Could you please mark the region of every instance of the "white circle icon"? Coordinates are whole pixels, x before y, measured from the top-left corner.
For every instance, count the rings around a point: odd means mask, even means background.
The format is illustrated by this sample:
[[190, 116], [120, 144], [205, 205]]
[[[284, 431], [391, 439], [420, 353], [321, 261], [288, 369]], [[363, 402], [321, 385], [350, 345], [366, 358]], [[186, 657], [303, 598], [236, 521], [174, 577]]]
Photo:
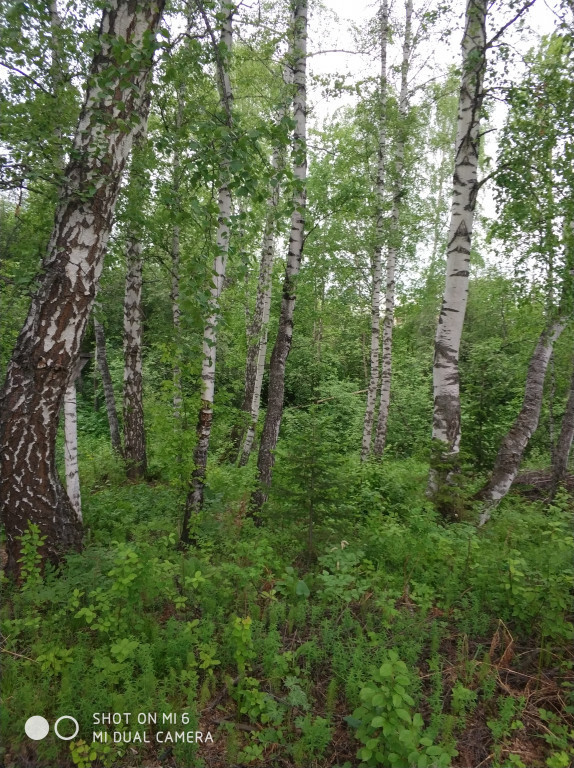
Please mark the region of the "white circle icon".
[[[77, 734], [79, 730], [79, 725], [77, 720], [71, 716], [60, 716], [56, 721], [54, 725], [54, 731], [57, 736], [62, 740], [70, 740], [74, 738]], [[76, 727], [74, 733], [70, 736], [65, 736], [61, 735], [58, 731], [58, 724], [63, 720], [70, 720], [74, 723]]]
[[49, 731], [49, 723], [43, 716], [32, 716], [25, 722], [25, 732], [30, 739], [37, 740], [41, 740], [45, 738]]

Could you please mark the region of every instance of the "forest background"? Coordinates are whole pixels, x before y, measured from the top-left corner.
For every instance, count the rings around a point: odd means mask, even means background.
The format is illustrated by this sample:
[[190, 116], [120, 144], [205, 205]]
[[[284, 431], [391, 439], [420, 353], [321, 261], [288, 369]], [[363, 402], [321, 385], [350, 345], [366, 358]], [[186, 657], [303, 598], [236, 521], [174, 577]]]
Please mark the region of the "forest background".
[[[0, 501], [3, 523], [2, 754], [5, 765], [336, 766], [568, 766], [574, 757], [572, 588], [574, 583], [570, 451], [574, 433], [573, 275], [574, 223], [572, 3], [472, 0], [462, 4], [380, 1], [351, 29], [325, 7], [301, 0], [263, 3], [37, 2], [0, 2], [0, 282], [1, 302]], [[214, 733], [214, 744], [101, 743], [93, 738], [94, 712], [185, 712], [186, 729]], [[35, 714], [76, 717], [81, 731], [70, 741], [28, 739], [23, 724]]]

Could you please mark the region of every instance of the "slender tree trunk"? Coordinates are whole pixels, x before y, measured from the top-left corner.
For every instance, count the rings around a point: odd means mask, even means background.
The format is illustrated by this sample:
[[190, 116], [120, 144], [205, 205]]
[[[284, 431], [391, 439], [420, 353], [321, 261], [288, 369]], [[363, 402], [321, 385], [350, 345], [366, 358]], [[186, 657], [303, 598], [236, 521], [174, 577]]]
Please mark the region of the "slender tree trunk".
[[66, 489], [70, 501], [80, 523], [82, 522], [81, 500], [78, 457], [77, 430], [77, 409], [76, 384], [75, 380], [68, 385], [64, 397], [65, 456]]
[[446, 281], [436, 335], [433, 371], [434, 405], [432, 438], [435, 445], [429, 478], [429, 493], [435, 496], [457, 469], [461, 433], [460, 426], [459, 353], [468, 295], [471, 241], [477, 192], [477, 171], [479, 148], [480, 113], [484, 94], [483, 83], [486, 64], [486, 46], [485, 29], [487, 10], [487, 0], [467, 0], [466, 13], [466, 25], [462, 45], [463, 54], [462, 75], [459, 99], [451, 214], [447, 250]]
[[123, 456], [120, 433], [114, 390], [108, 363], [104, 328], [94, 314], [94, 327], [96, 346], [96, 358], [97, 364], [102, 380], [112, 447], [113, 451], [119, 456]]
[[127, 269], [125, 285], [123, 332], [124, 368], [123, 389], [124, 455], [128, 477], [135, 479], [144, 476], [147, 470], [146, 440], [143, 405], [142, 346], [142, 274], [143, 270], [142, 245], [140, 238], [132, 237], [127, 242]]
[[[180, 186], [181, 180], [180, 176], [181, 171], [180, 147], [177, 143], [174, 153], [173, 162], [173, 182], [174, 208], [176, 219], [172, 229], [171, 253], [172, 265], [171, 299], [173, 324], [176, 343], [176, 357], [173, 367], [173, 382], [174, 388], [173, 403], [174, 427], [180, 423], [183, 400], [181, 370], [180, 332], [181, 324], [180, 293], [180, 230], [179, 217], [181, 213]], [[177, 93], [176, 132], [179, 142], [183, 119], [183, 102], [184, 96], [183, 87], [179, 87]]]
[[569, 394], [565, 412], [562, 421], [559, 437], [553, 452], [552, 461], [552, 495], [554, 495], [559, 486], [566, 478], [568, 466], [568, 461], [574, 437], [574, 360], [573, 360]]
[[[64, 173], [65, 181], [38, 287], [9, 364], [0, 403], [0, 440], [2, 463], [0, 474], [0, 504], [7, 537], [8, 570], [16, 571], [20, 547], [18, 538], [26, 531], [28, 522], [38, 525], [44, 538], [43, 555], [57, 563], [63, 551], [81, 546], [81, 525], [58, 477], [55, 465], [55, 447], [59, 413], [89, 317], [102, 267], [104, 250], [111, 228], [121, 177], [132, 146], [134, 128], [131, 117], [140, 111], [151, 64], [150, 33], [154, 35], [163, 7], [162, 1], [137, 4], [121, 0], [109, 0], [100, 25], [100, 44], [94, 58], [70, 162]], [[134, 53], [125, 59], [126, 44]]]
[[380, 371], [379, 359], [380, 351], [380, 297], [382, 277], [382, 250], [384, 234], [385, 173], [386, 151], [386, 130], [387, 124], [386, 113], [387, 91], [387, 49], [389, 29], [388, 18], [388, 0], [383, 0], [381, 8], [381, 19], [380, 58], [381, 68], [379, 90], [379, 126], [378, 161], [376, 187], [377, 201], [376, 240], [372, 263], [371, 339], [370, 354], [370, 376], [367, 397], [362, 439], [361, 460], [367, 459], [371, 452], [372, 433]]
[[[225, 278], [230, 233], [229, 226], [232, 209], [231, 193], [229, 186], [229, 161], [224, 159], [222, 165], [222, 181], [218, 195], [218, 224], [216, 240], [216, 256], [214, 260], [212, 284], [210, 290], [209, 315], [204, 329], [203, 342], [202, 383], [202, 402], [197, 425], [197, 442], [194, 452], [194, 469], [191, 480], [191, 486], [187, 497], [181, 539], [183, 543], [190, 543], [189, 525], [192, 514], [199, 512], [202, 507], [209, 445], [212, 424], [215, 382], [217, 336], [217, 327], [219, 316], [219, 302]], [[232, 22], [235, 8], [224, 1], [222, 5], [222, 11], [225, 15], [222, 25], [219, 46], [213, 38], [218, 70], [221, 107], [226, 114], [228, 126], [232, 127], [232, 110], [233, 96], [228, 67], [229, 59], [232, 49]]]
[[518, 472], [524, 451], [537, 427], [542, 405], [545, 375], [555, 342], [566, 326], [566, 320], [560, 317], [541, 333], [528, 367], [523, 404], [519, 414], [510, 430], [502, 441], [489, 482], [478, 496], [486, 503], [480, 518], [480, 526], [489, 520], [492, 511], [509, 490]]
[[395, 177], [393, 187], [393, 203], [391, 217], [390, 241], [387, 255], [386, 274], [385, 309], [383, 328], [382, 361], [380, 399], [379, 410], [374, 448], [374, 453], [377, 458], [381, 458], [385, 449], [391, 390], [392, 358], [392, 343], [395, 303], [395, 279], [396, 263], [399, 244], [399, 222], [404, 188], [403, 175], [406, 134], [406, 121], [408, 109], [408, 78], [412, 39], [411, 31], [413, 6], [411, 0], [405, 0], [405, 31], [403, 45], [401, 71], [401, 83], [399, 105], [399, 123], [394, 162], [395, 168]]
[[294, 81], [295, 91], [293, 103], [293, 112], [295, 123], [293, 142], [293, 173], [298, 185], [293, 196], [290, 242], [284, 281], [278, 331], [270, 362], [268, 403], [258, 456], [258, 473], [259, 487], [252, 496], [251, 509], [255, 512], [260, 509], [266, 499], [271, 482], [275, 448], [277, 444], [282, 417], [283, 407], [286, 362], [291, 347], [293, 330], [293, 316], [296, 298], [296, 285], [301, 263], [304, 241], [304, 228], [306, 204], [307, 155], [306, 148], [306, 71], [307, 31], [307, 0], [294, 0]]
[[268, 337], [268, 326], [270, 314], [272, 282], [272, 269], [275, 247], [275, 209], [278, 203], [279, 189], [276, 185], [269, 202], [270, 210], [267, 217], [263, 242], [255, 310], [248, 332], [248, 344], [244, 398], [241, 409], [249, 414], [249, 422], [239, 459], [240, 466], [244, 466], [247, 462], [252, 449], [258, 420]]
[[[252, 449], [259, 416], [260, 404], [268, 338], [268, 325], [270, 316], [272, 284], [272, 271], [275, 253], [275, 241], [277, 221], [277, 208], [280, 197], [280, 186], [276, 178], [276, 183], [271, 188], [263, 238], [255, 309], [252, 321], [249, 325], [247, 335], [248, 347], [246, 363], [245, 386], [242, 410], [250, 415], [249, 422], [239, 457], [239, 465], [243, 466], [247, 463]], [[272, 159], [272, 166], [276, 172], [283, 166], [282, 152], [280, 147], [275, 147]], [[292, 79], [289, 67], [285, 66], [283, 78], [285, 83], [291, 85]], [[277, 118], [280, 123], [288, 109], [283, 107], [279, 110]]]

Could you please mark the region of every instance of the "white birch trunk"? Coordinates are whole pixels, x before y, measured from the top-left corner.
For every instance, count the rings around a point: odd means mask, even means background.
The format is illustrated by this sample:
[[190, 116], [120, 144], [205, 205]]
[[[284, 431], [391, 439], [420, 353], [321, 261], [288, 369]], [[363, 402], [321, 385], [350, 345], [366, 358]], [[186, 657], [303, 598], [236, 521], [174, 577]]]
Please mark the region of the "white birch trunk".
[[[122, 174], [131, 149], [135, 129], [131, 117], [141, 111], [151, 64], [150, 34], [154, 35], [163, 7], [163, 1], [135, 5], [124, 0], [109, 0], [103, 13], [97, 53], [94, 57], [70, 161], [64, 173], [64, 184], [38, 287], [9, 364], [0, 402], [0, 509], [5, 525], [9, 570], [18, 570], [19, 538], [26, 530], [29, 521], [37, 525], [46, 538], [42, 554], [56, 563], [65, 550], [81, 545], [81, 526], [57, 475], [55, 463], [55, 447], [59, 414], [93, 304], [106, 244], [110, 232]], [[125, 54], [126, 46], [133, 49], [127, 63], [117, 61], [118, 52]]]
[[94, 314], [94, 329], [96, 344], [96, 361], [102, 380], [112, 447], [115, 453], [119, 456], [123, 456], [119, 425], [114, 390], [108, 363], [104, 328]]
[[377, 203], [376, 240], [372, 264], [371, 338], [370, 353], [370, 376], [367, 397], [362, 440], [361, 459], [366, 460], [371, 452], [372, 433], [379, 380], [380, 330], [380, 299], [382, 276], [382, 250], [384, 234], [385, 171], [386, 153], [386, 112], [387, 90], [387, 49], [389, 29], [388, 16], [388, 0], [383, 0], [381, 8], [381, 19], [380, 58], [381, 68], [379, 90], [379, 107], [380, 111], [379, 122], [378, 160], [376, 187]]
[[387, 254], [386, 273], [385, 308], [383, 327], [382, 360], [379, 412], [373, 453], [379, 458], [383, 455], [386, 439], [390, 402], [392, 366], [392, 344], [395, 304], [395, 277], [399, 235], [400, 213], [404, 188], [403, 177], [404, 157], [406, 138], [406, 121], [408, 109], [408, 78], [412, 41], [412, 15], [413, 9], [412, 0], [405, 0], [405, 30], [403, 44], [401, 71], [401, 82], [399, 104], [399, 126], [394, 158], [395, 174], [393, 186], [393, 202], [391, 216], [390, 240]]
[[485, 503], [484, 509], [480, 517], [480, 526], [490, 519], [492, 511], [509, 490], [519, 470], [524, 451], [537, 427], [542, 405], [545, 376], [555, 343], [566, 326], [566, 320], [560, 317], [542, 332], [530, 361], [527, 374], [523, 404], [520, 413], [501, 444], [489, 482], [480, 494]]
[[294, 86], [293, 113], [295, 124], [293, 139], [293, 174], [298, 184], [293, 196], [293, 208], [290, 238], [277, 336], [270, 362], [268, 405], [258, 455], [258, 472], [259, 488], [253, 493], [250, 510], [256, 514], [266, 500], [271, 482], [275, 448], [277, 444], [282, 417], [283, 407], [286, 362], [292, 344], [293, 326], [293, 316], [296, 299], [296, 284], [303, 252], [306, 203], [306, 181], [307, 177], [306, 124], [307, 4], [306, 0], [295, 0], [293, 13], [294, 31], [293, 53], [294, 57]]
[[[232, 210], [231, 193], [229, 187], [229, 167], [228, 160], [224, 159], [222, 163], [222, 181], [218, 195], [218, 223], [216, 239], [216, 255], [214, 261], [212, 283], [210, 290], [209, 312], [204, 329], [203, 342], [202, 379], [202, 396], [197, 428], [197, 442], [194, 452], [194, 469], [191, 481], [191, 486], [187, 499], [181, 538], [184, 543], [190, 542], [189, 527], [191, 515], [199, 512], [203, 504], [204, 487], [214, 404], [217, 339], [217, 326], [219, 318], [219, 301], [224, 284], [229, 244], [230, 231], [229, 227]], [[232, 110], [233, 96], [229, 74], [228, 64], [232, 49], [233, 33], [232, 22], [235, 8], [224, 1], [221, 5], [221, 13], [225, 15], [222, 23], [219, 47], [214, 46], [216, 53], [221, 105], [227, 116], [228, 128], [232, 126]]]
[[467, 302], [471, 245], [477, 190], [480, 114], [484, 93], [483, 84], [486, 62], [486, 46], [485, 29], [487, 10], [486, 0], [467, 0], [465, 30], [462, 44], [463, 60], [459, 99], [450, 224], [448, 238], [445, 289], [436, 333], [433, 372], [434, 404], [432, 437], [438, 454], [433, 460], [429, 477], [429, 493], [436, 494], [442, 484], [447, 481], [460, 450], [460, 436], [459, 350]]
[[65, 442], [65, 464], [66, 488], [69, 499], [80, 523], [82, 522], [81, 500], [78, 457], [77, 428], [77, 414], [76, 385], [75, 380], [68, 385], [64, 397], [64, 420]]
[[[242, 410], [249, 412], [249, 422], [239, 457], [239, 465], [243, 466], [247, 463], [253, 446], [259, 415], [261, 395], [268, 341], [268, 327], [270, 315], [272, 287], [272, 272], [275, 253], [275, 245], [277, 209], [280, 197], [280, 186], [277, 182], [271, 189], [263, 239], [255, 309], [252, 322], [248, 327], [248, 348], [246, 364], [246, 375], [244, 399]], [[276, 171], [283, 166], [283, 161], [281, 149], [277, 146], [273, 151], [272, 166]], [[292, 81], [290, 69], [287, 65], [284, 69], [283, 79], [286, 84], [291, 85]], [[282, 120], [288, 109], [283, 106], [278, 113], [278, 123]]]
[[554, 495], [559, 486], [565, 479], [567, 475], [569, 457], [574, 437], [574, 359], [573, 361], [569, 393], [565, 412], [562, 421], [560, 433], [552, 457], [552, 494]]
[[123, 330], [124, 372], [123, 380], [124, 446], [124, 455], [128, 477], [134, 479], [144, 476], [147, 469], [146, 441], [143, 409], [142, 314], [142, 281], [143, 273], [142, 244], [140, 238], [132, 237], [127, 242], [127, 269], [125, 285]]

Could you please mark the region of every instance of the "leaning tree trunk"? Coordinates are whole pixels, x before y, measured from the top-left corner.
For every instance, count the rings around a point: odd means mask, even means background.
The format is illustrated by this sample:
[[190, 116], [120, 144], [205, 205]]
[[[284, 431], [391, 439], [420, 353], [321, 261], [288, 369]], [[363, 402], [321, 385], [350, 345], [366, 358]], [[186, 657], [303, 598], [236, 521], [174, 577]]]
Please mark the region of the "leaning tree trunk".
[[127, 269], [125, 285], [123, 332], [124, 367], [123, 389], [124, 455], [127, 474], [133, 480], [145, 475], [147, 468], [146, 440], [143, 404], [143, 377], [142, 354], [143, 335], [142, 312], [142, 275], [143, 271], [142, 244], [140, 238], [129, 238], [127, 246]]
[[390, 402], [392, 363], [392, 343], [395, 303], [395, 276], [399, 234], [399, 220], [404, 188], [403, 174], [406, 137], [406, 120], [408, 108], [408, 77], [412, 40], [411, 30], [412, 20], [412, 0], [405, 0], [405, 31], [403, 45], [401, 71], [401, 83], [399, 105], [399, 126], [394, 158], [395, 176], [393, 187], [393, 203], [391, 217], [390, 241], [387, 255], [386, 274], [385, 311], [383, 326], [382, 362], [379, 412], [374, 447], [374, 453], [377, 458], [382, 457], [385, 446]]
[[379, 91], [379, 124], [378, 161], [376, 187], [377, 200], [376, 241], [373, 255], [372, 274], [371, 319], [370, 374], [363, 429], [361, 459], [366, 460], [371, 452], [372, 432], [379, 379], [380, 323], [380, 297], [382, 277], [382, 250], [384, 235], [384, 220], [385, 186], [384, 179], [386, 155], [386, 140], [387, 118], [386, 113], [387, 91], [387, 49], [389, 30], [387, 0], [383, 0], [381, 11], [381, 50], [380, 55], [381, 69]]
[[461, 85], [459, 95], [458, 116], [450, 223], [448, 240], [445, 288], [436, 333], [433, 372], [434, 401], [433, 424], [433, 455], [429, 477], [429, 493], [436, 498], [457, 468], [461, 433], [460, 420], [459, 351], [467, 302], [471, 245], [477, 190], [477, 171], [480, 139], [479, 132], [481, 107], [484, 95], [483, 83], [486, 63], [486, 49], [485, 28], [487, 9], [487, 0], [468, 0], [466, 8], [466, 26], [462, 44], [463, 56]]
[[489, 520], [492, 511], [509, 490], [518, 472], [524, 451], [537, 427], [542, 405], [545, 375], [555, 342], [566, 326], [566, 319], [560, 318], [542, 332], [528, 367], [523, 404], [520, 413], [501, 444], [489, 482], [478, 496], [486, 503], [480, 518], [480, 526]]
[[94, 327], [96, 347], [96, 361], [102, 380], [112, 447], [113, 451], [119, 456], [123, 456], [119, 424], [113, 385], [108, 363], [104, 328], [94, 314]]
[[303, 253], [306, 200], [307, 157], [306, 148], [306, 67], [307, 33], [307, 0], [296, 0], [294, 6], [294, 85], [293, 114], [295, 122], [293, 141], [293, 173], [297, 183], [293, 198], [293, 208], [290, 238], [277, 336], [270, 362], [268, 403], [258, 456], [258, 476], [259, 486], [252, 496], [251, 505], [252, 512], [257, 512], [266, 500], [271, 482], [275, 448], [277, 444], [282, 417], [283, 407], [286, 362], [291, 347], [293, 330], [293, 316], [296, 299], [296, 283]]
[[[203, 340], [202, 383], [202, 398], [197, 427], [197, 443], [193, 454], [194, 468], [191, 480], [191, 486], [187, 497], [181, 539], [183, 543], [190, 543], [189, 525], [192, 515], [200, 511], [202, 507], [209, 445], [213, 416], [215, 385], [217, 330], [219, 315], [219, 302], [224, 283], [229, 245], [230, 231], [229, 227], [232, 208], [231, 194], [229, 184], [229, 160], [225, 158], [222, 162], [222, 181], [218, 195], [218, 224], [216, 240], [216, 256], [214, 260], [212, 283], [210, 290], [209, 313], [204, 330]], [[233, 96], [228, 68], [232, 45], [232, 26], [234, 7], [223, 1], [222, 10], [225, 15], [221, 28], [220, 43], [212, 40], [217, 62], [221, 106], [226, 115], [228, 128], [232, 128], [232, 110]]]
[[132, 144], [134, 128], [131, 117], [140, 111], [151, 66], [153, 37], [164, 1], [135, 3], [124, 0], [109, 0], [103, 13], [98, 47], [93, 63], [69, 165], [64, 172], [64, 185], [37, 290], [13, 353], [0, 400], [0, 442], [2, 453], [0, 476], [0, 502], [7, 538], [8, 570], [17, 570], [21, 537], [29, 522], [38, 526], [45, 539], [42, 554], [57, 563], [63, 551], [81, 546], [81, 525], [56, 473], [55, 448], [59, 413], [90, 313], [102, 267], [105, 247], [110, 232], [121, 178]]
[[574, 362], [573, 360], [569, 394], [565, 412], [562, 421], [559, 437], [553, 452], [552, 463], [552, 495], [554, 496], [559, 486], [566, 478], [568, 466], [568, 461], [574, 437]]

